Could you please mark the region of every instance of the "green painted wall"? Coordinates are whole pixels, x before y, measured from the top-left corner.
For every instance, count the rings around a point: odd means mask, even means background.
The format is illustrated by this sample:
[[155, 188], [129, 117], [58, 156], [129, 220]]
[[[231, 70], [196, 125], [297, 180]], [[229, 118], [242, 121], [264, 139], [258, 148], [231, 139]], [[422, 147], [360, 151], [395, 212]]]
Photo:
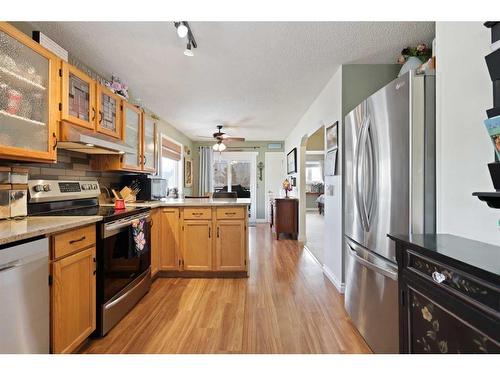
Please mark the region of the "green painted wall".
[[[234, 142], [230, 143], [228, 151], [241, 151], [258, 152], [257, 159], [257, 164], [260, 162], [265, 163], [265, 152], [283, 152], [283, 141], [246, 141], [244, 142]], [[257, 169], [257, 219], [265, 219], [265, 207], [267, 196], [265, 189], [265, 165], [262, 174], [262, 180], [259, 179], [259, 172]], [[199, 150], [199, 146], [212, 146], [215, 142], [198, 142], [194, 141], [192, 151], [193, 159], [193, 175], [194, 179], [193, 192], [194, 196], [199, 194], [198, 190]], [[282, 149], [272, 150], [268, 150], [268, 143], [282, 143]]]
[[385, 85], [396, 78], [401, 66], [397, 64], [352, 64], [342, 66], [342, 119], [361, 102]]

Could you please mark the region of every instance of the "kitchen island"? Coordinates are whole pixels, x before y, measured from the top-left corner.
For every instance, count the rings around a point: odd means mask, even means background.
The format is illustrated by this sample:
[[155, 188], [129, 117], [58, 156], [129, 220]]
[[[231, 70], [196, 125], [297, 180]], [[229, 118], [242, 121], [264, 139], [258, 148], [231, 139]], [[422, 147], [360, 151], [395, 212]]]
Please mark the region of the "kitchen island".
[[126, 203], [131, 207], [150, 207], [152, 211], [151, 245], [151, 272], [153, 277], [247, 277], [249, 261], [248, 256], [248, 208], [251, 199], [225, 199], [189, 198], [187, 199], [169, 199], [161, 201]]

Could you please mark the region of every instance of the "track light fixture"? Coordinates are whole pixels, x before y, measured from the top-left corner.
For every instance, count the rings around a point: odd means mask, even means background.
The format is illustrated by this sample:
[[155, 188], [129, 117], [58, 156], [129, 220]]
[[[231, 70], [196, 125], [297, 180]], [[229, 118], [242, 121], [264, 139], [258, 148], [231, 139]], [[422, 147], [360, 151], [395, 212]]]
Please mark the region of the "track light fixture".
[[194, 56], [193, 50], [191, 49], [197, 48], [197, 44], [195, 40], [194, 36], [187, 21], [180, 21], [178, 22], [174, 22], [174, 26], [176, 27], [177, 35], [181, 38], [187, 37], [187, 46], [184, 52], [184, 55], [189, 56]]
[[191, 42], [189, 40], [188, 43], [184, 52], [184, 55], [187, 56], [191, 57], [195, 55], [194, 54], [192, 50]]
[[180, 37], [178, 38], [183, 38], [187, 36], [189, 30], [187, 25], [186, 25], [184, 21], [180, 22], [174, 22], [174, 24], [177, 30], [177, 35]]

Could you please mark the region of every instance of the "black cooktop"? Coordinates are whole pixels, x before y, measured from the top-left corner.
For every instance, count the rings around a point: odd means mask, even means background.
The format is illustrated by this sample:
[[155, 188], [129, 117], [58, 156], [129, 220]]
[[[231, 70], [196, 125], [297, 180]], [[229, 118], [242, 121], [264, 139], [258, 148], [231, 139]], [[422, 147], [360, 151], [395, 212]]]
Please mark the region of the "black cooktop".
[[149, 211], [151, 209], [147, 207], [129, 207], [119, 210], [111, 206], [98, 206], [94, 200], [78, 200], [80, 201], [66, 202], [56, 202], [32, 204], [28, 205], [28, 212], [29, 216], [103, 216], [103, 222], [108, 222], [136, 214]]

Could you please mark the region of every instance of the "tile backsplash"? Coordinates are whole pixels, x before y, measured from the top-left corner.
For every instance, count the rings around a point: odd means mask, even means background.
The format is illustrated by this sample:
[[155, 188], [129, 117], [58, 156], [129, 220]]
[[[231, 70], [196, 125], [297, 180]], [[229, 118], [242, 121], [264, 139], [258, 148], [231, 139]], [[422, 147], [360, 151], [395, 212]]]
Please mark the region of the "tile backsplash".
[[101, 187], [102, 186], [116, 188], [121, 188], [121, 179], [125, 174], [121, 172], [96, 172], [91, 169], [89, 157], [87, 154], [79, 153], [66, 150], [59, 150], [57, 157], [58, 162], [54, 164], [50, 163], [18, 163], [5, 160], [0, 161], [0, 165], [16, 166], [20, 166], [29, 168], [29, 179], [73, 180], [78, 181], [89, 180], [93, 180], [97, 179]]

